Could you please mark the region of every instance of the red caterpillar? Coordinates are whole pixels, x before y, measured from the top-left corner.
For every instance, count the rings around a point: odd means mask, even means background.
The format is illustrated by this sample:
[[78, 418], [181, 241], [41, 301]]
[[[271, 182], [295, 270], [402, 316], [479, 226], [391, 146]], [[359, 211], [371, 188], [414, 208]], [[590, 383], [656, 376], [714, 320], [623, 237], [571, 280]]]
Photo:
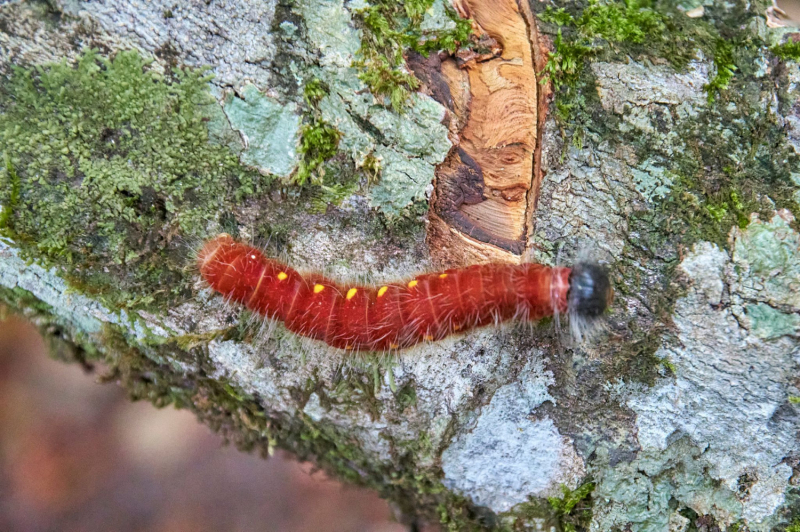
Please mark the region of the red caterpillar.
[[323, 341], [336, 348], [360, 351], [383, 351], [407, 348], [422, 341], [436, 341], [454, 333], [512, 319], [535, 320], [555, 314], [569, 312], [572, 320], [596, 318], [604, 312], [614, 295], [604, 269], [592, 264], [580, 264], [572, 268], [553, 268], [536, 264], [485, 264], [421, 275], [409, 281], [376, 287], [362, 286], [342, 286], [320, 275], [301, 276], [297, 271], [275, 260], [267, 258], [256, 248], [234, 241], [228, 234], [222, 234], [205, 244], [197, 257], [201, 274], [214, 290], [266, 317], [280, 320], [294, 333]]

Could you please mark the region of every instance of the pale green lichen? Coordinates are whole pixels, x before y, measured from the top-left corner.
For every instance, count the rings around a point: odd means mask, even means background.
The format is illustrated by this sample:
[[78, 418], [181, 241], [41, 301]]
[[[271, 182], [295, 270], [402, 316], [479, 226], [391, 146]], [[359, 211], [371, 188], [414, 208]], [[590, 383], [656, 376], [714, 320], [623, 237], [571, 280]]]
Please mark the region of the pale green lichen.
[[[599, 478], [593, 496], [596, 501], [603, 501], [595, 506], [593, 530], [604, 530], [627, 529], [638, 532], [662, 532], [668, 529], [671, 516], [687, 506], [701, 510], [701, 515], [714, 508], [716, 512], [730, 515], [734, 521], [741, 515], [741, 502], [734, 493], [709, 476], [706, 465], [697, 458], [703, 453], [687, 438], [683, 438], [662, 451], [640, 453], [635, 460], [605, 469]], [[599, 462], [608, 461], [608, 449], [602, 448], [597, 451]]]
[[408, 157], [390, 148], [379, 147], [376, 151], [376, 158], [380, 162], [382, 171], [380, 182], [370, 190], [370, 206], [379, 208], [389, 216], [398, 216], [406, 208], [410, 206], [415, 202], [424, 202], [426, 190], [431, 184], [426, 175], [431, 165], [422, 159]]
[[[543, 72], [545, 78], [552, 82], [556, 93], [560, 95], [557, 111], [563, 120], [569, 115], [574, 104], [570, 101], [577, 96], [574, 90], [581, 72], [587, 59], [599, 53], [603, 49], [602, 40], [612, 43], [642, 44], [646, 39], [651, 47], [666, 41], [666, 17], [654, 10], [643, 2], [632, 0], [627, 2], [590, 0], [583, 10], [573, 15], [574, 9], [547, 7], [539, 16], [543, 22], [555, 25], [559, 28], [554, 43], [555, 52], [551, 54]], [[562, 29], [569, 32], [569, 37], [565, 38]]]
[[443, 158], [450, 146], [446, 127], [441, 124], [442, 109], [440, 105], [429, 98], [417, 95], [412, 96], [414, 106], [402, 117], [382, 107], [374, 106], [362, 106], [353, 101], [353, 107], [360, 108], [366, 115], [362, 122], [368, 122], [373, 135], [365, 135], [361, 126], [347, 110], [347, 104], [338, 93], [324, 98], [319, 105], [323, 118], [343, 133], [339, 148], [352, 156], [356, 163], [364, 167], [371, 158], [380, 169], [380, 178], [368, 193], [371, 206], [378, 208], [390, 217], [398, 215], [415, 201], [425, 201], [425, 192], [432, 181], [434, 168]]
[[[366, 94], [360, 95], [356, 92], [360, 88], [365, 89], [356, 77], [348, 78], [344, 76], [340, 78], [327, 78], [332, 81], [330, 94], [326, 96], [320, 101], [319, 106], [323, 119], [334, 126], [342, 135], [338, 149], [347, 155], [359, 166], [374, 152], [377, 142], [373, 135], [363, 129], [364, 121], [360, 118], [369, 113], [373, 103], [370, 95]], [[356, 74], [351, 69], [350, 74]]]
[[421, 22], [419, 28], [423, 35], [428, 34], [428, 35], [435, 34], [434, 32], [451, 32], [458, 29], [457, 23], [452, 17], [453, 13], [450, 7], [446, 5], [444, 0], [434, 0], [430, 6], [425, 11]]
[[345, 8], [342, 0], [298, 0], [295, 4], [295, 8], [301, 15], [305, 22], [308, 40], [320, 54], [321, 67], [345, 68], [349, 67], [360, 46], [360, 32], [351, 25], [349, 11]]
[[299, 163], [298, 142], [300, 135], [300, 119], [295, 104], [282, 102], [263, 94], [253, 85], [246, 85], [242, 91], [242, 98], [229, 94], [225, 101], [224, 110], [232, 127], [241, 133], [247, 146], [241, 156], [242, 163], [258, 168], [262, 172], [286, 178], [291, 175]]
[[674, 176], [667, 169], [653, 161], [645, 161], [637, 167], [631, 170], [636, 188], [649, 203], [655, 200], [662, 200], [668, 196], [672, 187]]
[[[209, 141], [215, 144], [226, 146], [241, 157], [241, 154], [245, 147], [241, 134], [232, 128], [230, 122], [221, 105], [209, 105], [207, 108], [208, 115], [206, 123], [208, 129]], [[211, 85], [210, 91], [214, 99], [220, 102], [224, 101], [225, 97], [224, 92], [214, 85]]]
[[800, 332], [800, 315], [792, 313], [792, 314], [782, 312], [767, 305], [759, 303], [754, 305], [747, 305], [745, 311], [747, 316], [751, 321], [751, 331], [760, 338], [768, 340], [775, 339], [787, 335], [798, 335]]
[[787, 307], [796, 312], [800, 311], [800, 241], [800, 235], [789, 225], [793, 219], [789, 213], [784, 211], [782, 216], [775, 216], [767, 223], [756, 218], [744, 231], [738, 231], [733, 256], [736, 270], [740, 277], [746, 280], [739, 286], [735, 287], [743, 296], [762, 301], [776, 307], [782, 306]]
[[[312, 73], [327, 87], [327, 95], [323, 96], [316, 105], [320, 120], [341, 134], [337, 149], [351, 158], [357, 167], [369, 173], [369, 181], [376, 183], [365, 192], [371, 205], [390, 218], [402, 217], [415, 202], [421, 205], [425, 202], [425, 192], [432, 181], [436, 164], [442, 161], [450, 147], [446, 127], [441, 124], [443, 108], [429, 97], [417, 94], [408, 96], [410, 104], [402, 115], [386, 107], [370, 93], [367, 86], [359, 77], [359, 71], [349, 66], [356, 57], [353, 51], [361, 46], [361, 34], [350, 27], [350, 13], [340, 0], [326, 0], [321, 3], [302, 1], [297, 3], [296, 8], [308, 25], [308, 36], [312, 48], [319, 53], [321, 66]], [[337, 195], [353, 187], [340, 190], [330, 190], [329, 194]], [[341, 28], [333, 35], [329, 28]], [[322, 183], [332, 188], [332, 183]], [[420, 17], [427, 12], [422, 9]]]

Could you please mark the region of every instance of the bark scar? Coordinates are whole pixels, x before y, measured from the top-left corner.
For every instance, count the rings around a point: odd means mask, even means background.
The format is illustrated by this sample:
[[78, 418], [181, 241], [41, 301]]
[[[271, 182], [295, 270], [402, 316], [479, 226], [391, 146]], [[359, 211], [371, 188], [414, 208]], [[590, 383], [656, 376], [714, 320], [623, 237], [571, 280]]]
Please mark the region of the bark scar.
[[524, 1], [510, 0], [452, 0], [460, 15], [472, 18], [474, 39], [482, 53], [470, 50], [457, 52], [456, 57], [432, 54], [426, 58], [416, 54], [409, 54], [408, 64], [430, 95], [446, 107], [453, 147], [444, 162], [437, 167], [431, 203], [428, 242], [435, 262], [450, 266], [489, 261], [521, 262], [532, 230], [532, 215], [536, 204], [541, 179], [539, 138], [547, 105], [536, 75], [544, 55], [531, 11]]

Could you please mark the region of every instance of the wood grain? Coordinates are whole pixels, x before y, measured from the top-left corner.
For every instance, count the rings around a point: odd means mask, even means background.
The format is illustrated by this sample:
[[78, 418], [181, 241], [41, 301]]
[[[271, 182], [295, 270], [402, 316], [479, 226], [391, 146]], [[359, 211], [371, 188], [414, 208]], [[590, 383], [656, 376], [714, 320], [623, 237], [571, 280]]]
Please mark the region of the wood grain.
[[477, 47], [486, 53], [462, 52], [453, 57], [409, 57], [409, 64], [432, 96], [445, 105], [450, 112], [451, 137], [455, 144], [446, 160], [437, 168], [431, 205], [428, 241], [434, 260], [442, 266], [461, 266], [478, 262], [521, 262], [532, 230], [530, 222], [541, 180], [538, 139], [546, 103], [536, 76], [537, 66], [542, 64], [538, 33], [529, 7], [514, 0], [455, 0], [454, 6], [462, 17], [473, 19]]

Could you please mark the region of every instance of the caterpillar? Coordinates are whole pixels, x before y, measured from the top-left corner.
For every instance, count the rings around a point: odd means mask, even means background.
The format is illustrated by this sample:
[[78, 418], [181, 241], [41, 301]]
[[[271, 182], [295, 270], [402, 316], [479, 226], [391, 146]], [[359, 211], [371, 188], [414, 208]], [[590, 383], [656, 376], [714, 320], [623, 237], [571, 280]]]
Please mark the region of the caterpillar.
[[392, 283], [379, 286], [344, 286], [317, 274], [304, 276], [281, 262], [264, 256], [257, 248], [235, 241], [230, 235], [222, 234], [206, 243], [199, 252], [197, 260], [201, 276], [217, 292], [265, 317], [282, 321], [289, 330], [297, 334], [324, 342], [333, 347], [351, 351], [388, 351], [404, 349], [424, 341], [437, 341], [453, 334], [512, 319], [535, 320], [568, 312], [571, 323], [596, 320], [606, 309], [614, 296], [607, 273], [599, 265], [580, 262], [572, 268], [543, 266], [538, 264], [484, 264], [420, 275], [403, 283]]

